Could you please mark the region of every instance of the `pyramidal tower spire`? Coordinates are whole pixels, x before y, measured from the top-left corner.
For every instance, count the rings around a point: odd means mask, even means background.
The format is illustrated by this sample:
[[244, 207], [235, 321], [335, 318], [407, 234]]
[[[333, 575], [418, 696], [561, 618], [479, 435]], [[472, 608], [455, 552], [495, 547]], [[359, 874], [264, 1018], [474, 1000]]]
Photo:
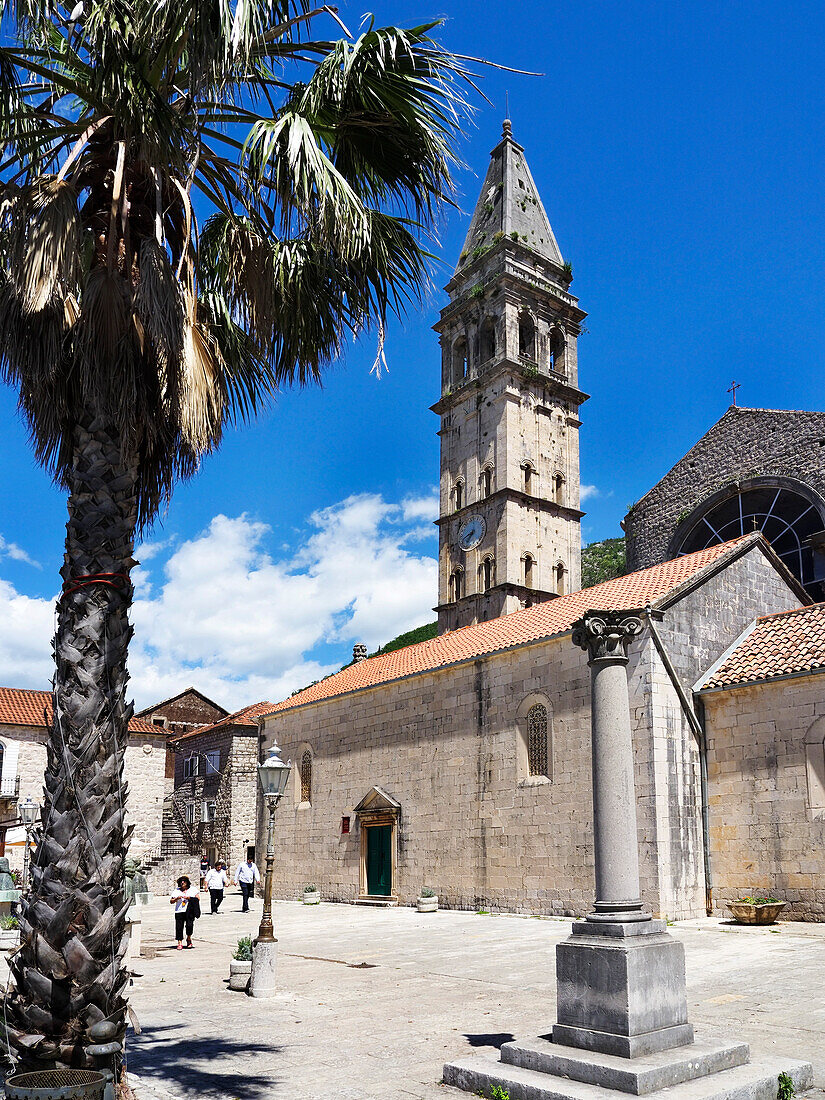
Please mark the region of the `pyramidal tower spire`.
[[564, 263], [557, 241], [526, 161], [523, 147], [513, 140], [511, 120], [505, 119], [503, 123], [502, 139], [492, 151], [490, 162], [472, 217], [459, 262], [460, 267], [478, 250], [489, 246], [503, 236], [519, 241], [547, 260], [562, 267]]
[[572, 272], [565, 263], [521, 148], [513, 139], [511, 122], [505, 119], [501, 141], [495, 146], [456, 271], [445, 288], [449, 299], [435, 328], [441, 338], [441, 397], [431, 409], [440, 417], [441, 461], [439, 528], [439, 599], [437, 608], [440, 632], [491, 619], [578, 589], [580, 585], [579, 407], [588, 397], [578, 387], [577, 341], [585, 315], [569, 290]]

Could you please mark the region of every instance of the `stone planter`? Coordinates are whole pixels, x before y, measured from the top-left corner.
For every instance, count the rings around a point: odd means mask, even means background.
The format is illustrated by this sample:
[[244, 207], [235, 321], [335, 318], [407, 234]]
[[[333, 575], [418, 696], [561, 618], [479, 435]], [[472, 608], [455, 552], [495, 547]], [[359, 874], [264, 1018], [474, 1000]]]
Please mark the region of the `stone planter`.
[[438, 910], [438, 896], [431, 896], [427, 897], [418, 897], [417, 902], [417, 909], [419, 913], [434, 912]]
[[787, 903], [782, 901], [757, 904], [739, 901], [726, 903], [736, 923], [763, 925], [767, 925], [775, 922], [779, 914]]
[[20, 929], [0, 929], [0, 951], [10, 951], [15, 949], [19, 946], [20, 940]]
[[319, 904], [321, 899], [320, 892], [316, 890], [316, 891], [303, 892], [303, 904], [308, 905], [312, 905]]
[[237, 991], [246, 991], [251, 976], [252, 966], [252, 960], [240, 960], [232, 959], [230, 962], [230, 970], [229, 989]]

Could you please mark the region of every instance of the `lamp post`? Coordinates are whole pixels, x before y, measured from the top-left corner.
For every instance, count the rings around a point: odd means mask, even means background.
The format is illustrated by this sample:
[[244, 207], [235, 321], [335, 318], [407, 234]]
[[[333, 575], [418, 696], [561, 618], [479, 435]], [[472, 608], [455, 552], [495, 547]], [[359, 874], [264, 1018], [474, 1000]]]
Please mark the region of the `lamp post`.
[[277, 743], [273, 742], [267, 758], [258, 768], [259, 779], [268, 815], [268, 825], [264, 898], [264, 906], [257, 939], [254, 946], [249, 991], [250, 996], [258, 998], [270, 997], [275, 994], [276, 942], [273, 931], [271, 904], [274, 851], [273, 831], [275, 810], [286, 789], [291, 769], [291, 763], [282, 761]]
[[23, 890], [27, 890], [28, 882], [28, 873], [29, 851], [31, 830], [39, 811], [39, 805], [32, 800], [28, 795], [25, 800], [18, 803], [18, 815], [24, 826], [25, 834], [22, 885]]

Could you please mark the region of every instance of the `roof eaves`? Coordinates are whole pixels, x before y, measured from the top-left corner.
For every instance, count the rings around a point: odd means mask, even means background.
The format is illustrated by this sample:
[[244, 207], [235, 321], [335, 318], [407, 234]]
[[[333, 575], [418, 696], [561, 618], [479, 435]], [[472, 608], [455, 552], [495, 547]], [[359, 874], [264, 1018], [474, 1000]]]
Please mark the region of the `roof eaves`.
[[825, 664], [813, 668], [797, 670], [772, 676], [763, 676], [754, 680], [738, 679], [709, 687], [703, 687], [695, 693], [704, 696], [734, 690], [758, 686], [764, 686], [783, 681], [825, 674]]
[[694, 693], [700, 693], [704, 690], [703, 685], [707, 684], [716, 674], [745, 640], [752, 634], [760, 620], [755, 617], [729, 646], [711, 667], [701, 674], [694, 684], [692, 689]]
[[417, 670], [385, 680], [353, 688], [320, 698], [309, 700], [289, 706], [283, 706], [259, 716], [261, 723], [268, 718], [276, 718], [285, 713], [311, 706], [341, 699], [359, 693], [382, 688], [392, 684], [400, 683], [418, 676], [438, 673], [521, 648], [525, 648], [561, 638], [571, 634], [571, 626], [563, 630], [493, 649], [426, 668]]

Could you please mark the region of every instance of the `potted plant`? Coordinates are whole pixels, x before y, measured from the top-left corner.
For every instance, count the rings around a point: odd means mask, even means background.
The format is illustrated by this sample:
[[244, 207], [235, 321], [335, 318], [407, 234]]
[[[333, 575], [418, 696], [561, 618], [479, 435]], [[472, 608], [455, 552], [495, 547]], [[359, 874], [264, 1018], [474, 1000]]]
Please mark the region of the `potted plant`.
[[230, 961], [230, 968], [229, 989], [239, 991], [245, 991], [250, 980], [252, 965], [252, 944], [251, 937], [245, 936], [240, 939]]
[[303, 894], [303, 903], [306, 905], [320, 904], [320, 894], [317, 888], [314, 884], [309, 884], [304, 887]]
[[745, 897], [726, 903], [736, 923], [765, 925], [774, 923], [787, 903], [771, 896], [754, 896]]
[[0, 950], [12, 950], [18, 946], [20, 937], [19, 924], [17, 917], [12, 914], [6, 914], [0, 920]]
[[439, 899], [434, 890], [428, 887], [423, 887], [417, 900], [417, 906], [418, 912], [437, 912]]

